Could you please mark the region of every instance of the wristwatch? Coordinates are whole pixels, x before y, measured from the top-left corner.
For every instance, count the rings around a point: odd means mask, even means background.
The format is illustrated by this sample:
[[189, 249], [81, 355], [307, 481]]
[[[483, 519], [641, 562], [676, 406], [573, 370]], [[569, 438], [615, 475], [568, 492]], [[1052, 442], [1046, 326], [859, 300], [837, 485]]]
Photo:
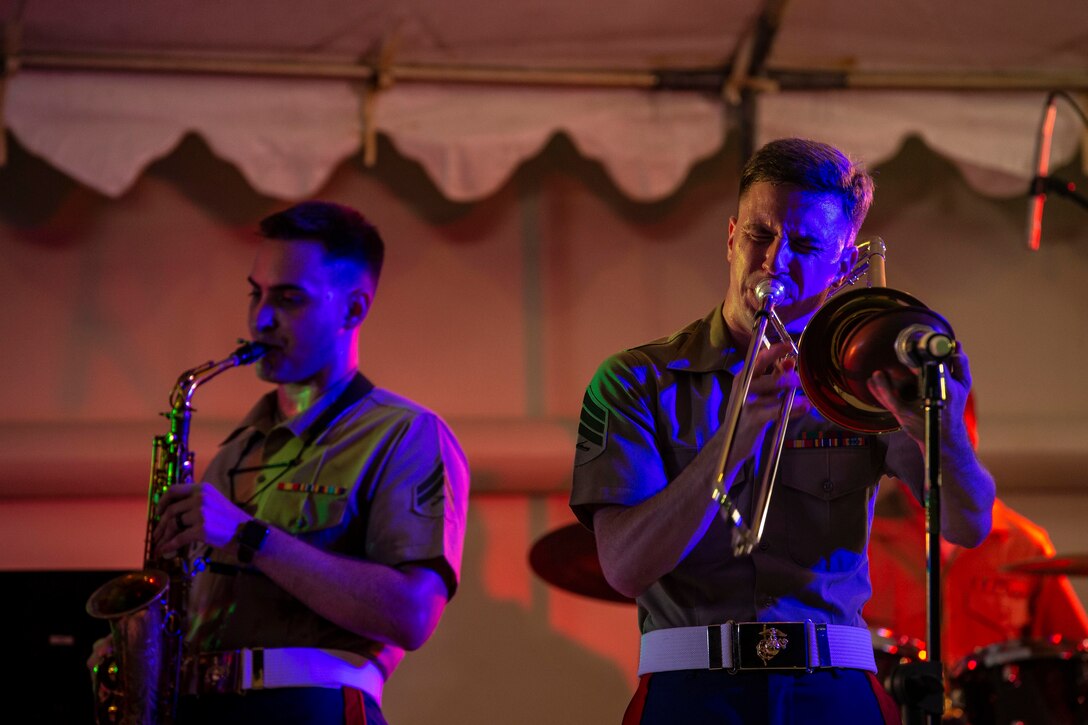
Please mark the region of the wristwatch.
[[269, 527], [264, 523], [254, 518], [243, 524], [237, 535], [238, 543], [238, 559], [241, 563], [248, 564], [252, 563], [255, 553], [260, 550], [269, 534]]

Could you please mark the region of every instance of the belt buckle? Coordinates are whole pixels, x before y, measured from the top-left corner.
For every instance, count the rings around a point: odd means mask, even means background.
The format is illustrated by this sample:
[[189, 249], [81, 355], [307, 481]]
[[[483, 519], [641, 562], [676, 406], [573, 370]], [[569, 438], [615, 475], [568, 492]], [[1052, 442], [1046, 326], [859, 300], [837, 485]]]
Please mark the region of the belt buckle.
[[806, 626], [805, 622], [745, 622], [734, 624], [734, 669], [741, 670], [810, 670]]
[[199, 653], [196, 657], [196, 663], [197, 691], [202, 695], [211, 694], [241, 694], [243, 690], [243, 671], [242, 652], [239, 650]]

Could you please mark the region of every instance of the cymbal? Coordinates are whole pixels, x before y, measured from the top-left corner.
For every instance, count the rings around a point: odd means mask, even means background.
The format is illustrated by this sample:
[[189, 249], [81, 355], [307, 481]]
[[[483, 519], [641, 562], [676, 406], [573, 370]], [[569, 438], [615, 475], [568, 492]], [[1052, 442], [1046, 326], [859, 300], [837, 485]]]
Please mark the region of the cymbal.
[[1002, 567], [1004, 571], [1028, 574], [1051, 575], [1082, 576], [1088, 575], [1088, 554], [1074, 554], [1062, 556], [1045, 557], [1023, 560]]
[[633, 599], [627, 597], [614, 590], [605, 579], [598, 557], [593, 533], [577, 522], [549, 532], [536, 541], [531, 548], [529, 558], [531, 569], [547, 583], [569, 592], [606, 601], [624, 603], [634, 603]]

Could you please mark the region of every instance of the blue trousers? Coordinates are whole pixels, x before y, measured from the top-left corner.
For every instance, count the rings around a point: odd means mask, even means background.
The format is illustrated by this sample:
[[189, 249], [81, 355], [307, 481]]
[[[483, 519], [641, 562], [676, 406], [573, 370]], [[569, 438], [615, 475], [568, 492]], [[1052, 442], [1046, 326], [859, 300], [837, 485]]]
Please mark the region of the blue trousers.
[[644, 677], [624, 719], [624, 724], [657, 725], [801, 725], [886, 725], [869, 673], [860, 670], [832, 669], [795, 673], [730, 672], [723, 670], [691, 670], [656, 673]]

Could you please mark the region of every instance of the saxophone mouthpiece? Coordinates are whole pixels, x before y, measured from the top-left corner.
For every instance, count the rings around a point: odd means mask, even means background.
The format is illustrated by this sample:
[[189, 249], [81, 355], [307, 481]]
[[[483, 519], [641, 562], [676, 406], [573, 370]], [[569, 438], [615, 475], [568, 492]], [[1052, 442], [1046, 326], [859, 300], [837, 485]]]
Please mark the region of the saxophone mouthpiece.
[[240, 340], [239, 342], [244, 342], [232, 355], [236, 365], [241, 366], [248, 365], [254, 362], [266, 354], [269, 348], [265, 344], [258, 342], [246, 342]]

